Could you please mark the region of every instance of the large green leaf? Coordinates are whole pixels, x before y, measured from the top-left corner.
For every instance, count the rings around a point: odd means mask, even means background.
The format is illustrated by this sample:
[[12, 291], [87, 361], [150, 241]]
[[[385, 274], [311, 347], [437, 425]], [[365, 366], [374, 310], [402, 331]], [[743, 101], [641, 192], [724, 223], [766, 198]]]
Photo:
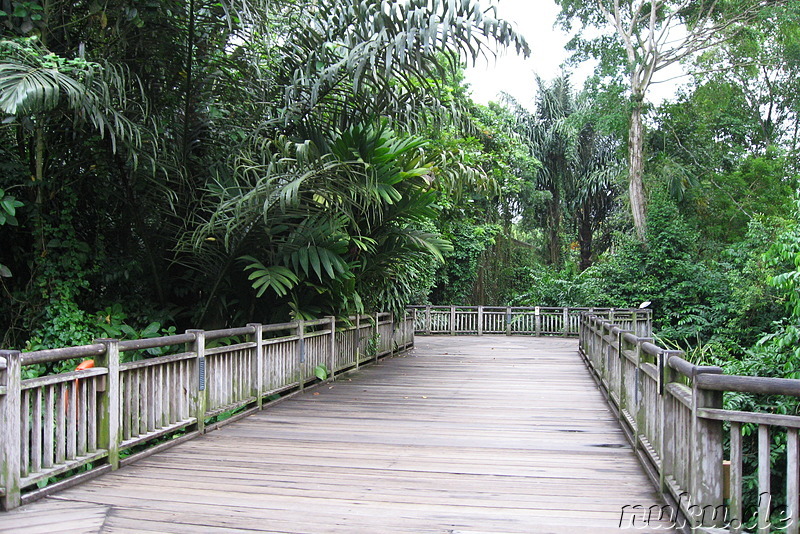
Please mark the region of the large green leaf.
[[278, 296], [284, 296], [299, 282], [299, 278], [290, 270], [282, 266], [265, 266], [262, 262], [251, 256], [242, 256], [241, 260], [248, 262], [245, 267], [245, 271], [251, 270], [252, 271], [248, 277], [249, 280], [253, 281], [252, 287], [257, 290], [256, 297], [260, 298], [268, 289], [272, 289]]

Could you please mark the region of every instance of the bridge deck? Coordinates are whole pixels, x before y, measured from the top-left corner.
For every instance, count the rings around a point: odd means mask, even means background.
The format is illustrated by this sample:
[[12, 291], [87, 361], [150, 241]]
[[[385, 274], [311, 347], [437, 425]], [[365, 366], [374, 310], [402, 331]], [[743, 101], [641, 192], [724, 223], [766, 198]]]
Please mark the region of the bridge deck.
[[0, 532], [269, 532], [292, 533], [350, 532], [379, 533], [526, 533], [618, 532], [622, 506], [660, 503], [601, 395], [578, 356], [574, 339], [515, 337], [418, 337], [415, 351], [363, 369], [347, 378], [307, 391], [255, 415], [117, 471], [9, 513], [0, 513]]

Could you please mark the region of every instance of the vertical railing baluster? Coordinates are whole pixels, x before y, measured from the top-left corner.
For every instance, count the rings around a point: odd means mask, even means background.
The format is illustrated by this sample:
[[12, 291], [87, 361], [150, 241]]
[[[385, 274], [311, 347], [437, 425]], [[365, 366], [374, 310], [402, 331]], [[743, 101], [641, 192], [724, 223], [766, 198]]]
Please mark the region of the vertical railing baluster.
[[55, 405], [55, 385], [46, 386], [44, 403], [45, 402], [44, 422], [43, 465], [44, 468], [49, 468], [53, 466], [54, 456], [54, 443], [55, 421], [54, 413]]
[[78, 395], [76, 399], [77, 405], [77, 456], [85, 456], [87, 452], [87, 419], [88, 398], [87, 379], [77, 381], [77, 388]]
[[361, 357], [361, 327], [360, 322], [361, 316], [356, 314], [356, 325], [354, 337], [354, 352], [355, 368], [358, 369], [360, 365]]
[[328, 316], [329, 326], [330, 331], [328, 339], [328, 358], [329, 376], [330, 380], [334, 380], [337, 369], [336, 360], [336, 316]]
[[737, 422], [731, 422], [730, 429], [730, 466], [729, 511], [729, 517], [731, 528], [731, 534], [738, 534], [743, 531], [742, 524], [744, 520], [743, 513], [743, 503], [742, 486], [743, 480], [742, 461], [743, 457], [741, 424]]
[[427, 336], [431, 334], [431, 306], [426, 304], [425, 309], [425, 325], [424, 332]]
[[374, 318], [375, 323], [372, 337], [375, 341], [375, 352], [374, 361], [377, 362], [379, 358], [383, 348], [384, 338], [381, 333], [380, 320], [380, 313], [375, 313]]
[[246, 326], [254, 329], [251, 339], [255, 344], [253, 351], [255, 362], [255, 377], [250, 377], [252, 381], [252, 387], [251, 396], [255, 396], [257, 405], [259, 409], [263, 409], [263, 396], [266, 389], [264, 383], [264, 370], [265, 366], [263, 344], [263, 325], [259, 323], [251, 323]]
[[786, 523], [786, 534], [798, 534], [800, 530], [800, 439], [798, 435], [798, 430], [794, 428], [787, 428], [787, 483], [786, 498], [787, 504]]
[[37, 387], [32, 392], [33, 398], [32, 407], [31, 422], [32, 426], [31, 431], [31, 472], [35, 473], [40, 471], [42, 467], [42, 387]]
[[66, 458], [66, 422], [68, 406], [67, 400], [68, 392], [68, 383], [62, 383], [58, 385], [59, 391], [55, 414], [56, 420], [56, 428], [55, 463], [60, 464], [64, 462]]
[[305, 324], [302, 319], [298, 319], [296, 329], [298, 339], [297, 340], [295, 359], [295, 371], [296, 377], [299, 383], [299, 388], [301, 391], [304, 387], [305, 379], [304, 373], [305, 353]]
[[758, 427], [758, 528], [757, 530], [758, 534], [768, 534], [771, 529], [770, 521], [771, 501], [771, 455], [769, 426], [761, 423]]
[[[89, 453], [95, 453], [98, 447], [97, 442], [98, 433], [97, 432], [98, 413], [97, 406], [97, 400], [98, 391], [97, 387], [98, 381], [98, 377], [91, 377], [87, 383], [87, 412], [89, 415], [87, 423], [87, 448]], [[46, 433], [46, 436], [52, 432], [52, 431]], [[120, 434], [120, 440], [122, 439]]]
[[30, 472], [30, 390], [21, 390], [21, 413], [20, 422], [21, 426], [19, 432], [21, 437], [20, 464], [20, 475], [23, 477], [27, 476]]
[[397, 342], [396, 337], [397, 333], [395, 329], [396, 325], [394, 319], [394, 313], [390, 313], [389, 317], [390, 323], [390, 342], [389, 346], [390, 350], [390, 356], [394, 356], [396, 347], [397, 349], [401, 344]]

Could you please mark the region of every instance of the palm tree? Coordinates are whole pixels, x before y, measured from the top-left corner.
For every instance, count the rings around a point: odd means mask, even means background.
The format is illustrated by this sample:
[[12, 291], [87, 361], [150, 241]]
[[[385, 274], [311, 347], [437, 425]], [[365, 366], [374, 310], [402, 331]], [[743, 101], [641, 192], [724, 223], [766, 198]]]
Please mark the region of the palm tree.
[[538, 188], [550, 194], [541, 219], [546, 230], [546, 256], [549, 263], [558, 266], [563, 262], [562, 232], [569, 226], [576, 230], [581, 254], [580, 269], [591, 266], [593, 253], [593, 236], [612, 208], [616, 196], [614, 182], [619, 173], [618, 144], [612, 138], [597, 133], [591, 114], [591, 101], [584, 95], [575, 96], [567, 76], [562, 75], [550, 82], [537, 78], [538, 90], [535, 113], [530, 113], [511, 98], [505, 97], [517, 118], [518, 128], [534, 156], [542, 163], [537, 176]]
[[[218, 289], [223, 281], [234, 279], [236, 259], [241, 260], [259, 296], [271, 289], [271, 307], [278, 303], [303, 316], [325, 313], [345, 314], [364, 311], [364, 302], [400, 310], [413, 289], [411, 282], [414, 268], [429, 254], [440, 257], [449, 245], [435, 235], [421, 231], [414, 226], [435, 216], [435, 193], [429, 190], [428, 176], [435, 168], [421, 158], [425, 142], [421, 138], [396, 135], [384, 124], [355, 127], [341, 133], [331, 144], [331, 152], [322, 154], [310, 143], [295, 144], [287, 140], [253, 152], [265, 158], [258, 162], [237, 156], [240, 173], [236, 181], [218, 189], [213, 196], [217, 204], [210, 218], [198, 226], [189, 245], [200, 253], [191, 257], [199, 275], [213, 275], [209, 285]], [[218, 296], [211, 290], [206, 299], [207, 310]]]

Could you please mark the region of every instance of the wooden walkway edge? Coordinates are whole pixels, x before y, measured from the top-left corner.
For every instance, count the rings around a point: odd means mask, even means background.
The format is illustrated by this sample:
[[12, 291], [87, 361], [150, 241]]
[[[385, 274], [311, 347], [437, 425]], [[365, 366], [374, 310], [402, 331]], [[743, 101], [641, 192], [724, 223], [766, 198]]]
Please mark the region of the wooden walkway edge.
[[[606, 403], [577, 353], [577, 341], [555, 337], [417, 337], [417, 348], [405, 355], [389, 358], [332, 383], [322, 385], [226, 427], [17, 510], [0, 514], [0, 532], [118, 532], [211, 533], [234, 532], [308, 533], [459, 533], [463, 534], [610, 533], [630, 525], [624, 510], [662, 505]], [[643, 528], [638, 522], [636, 532], [672, 532], [662, 523]]]

